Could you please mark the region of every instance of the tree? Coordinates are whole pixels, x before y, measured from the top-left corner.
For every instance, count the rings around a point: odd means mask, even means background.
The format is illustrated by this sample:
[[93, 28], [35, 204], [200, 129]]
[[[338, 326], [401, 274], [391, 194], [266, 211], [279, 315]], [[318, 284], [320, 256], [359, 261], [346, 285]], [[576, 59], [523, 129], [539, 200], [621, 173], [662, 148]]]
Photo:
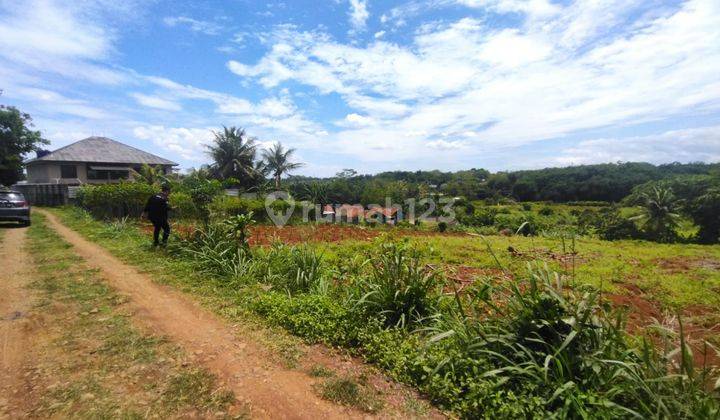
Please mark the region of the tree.
[[715, 187], [709, 189], [706, 193], [695, 199], [688, 205], [688, 212], [695, 223], [699, 226], [698, 241], [702, 243], [717, 243], [720, 239], [720, 187]]
[[29, 128], [33, 126], [31, 115], [21, 112], [15, 107], [0, 105], [0, 185], [13, 185], [22, 178], [22, 172], [24, 167], [23, 156], [34, 151], [39, 150], [40, 145], [49, 144], [48, 140], [42, 138], [40, 131], [34, 131]]
[[213, 132], [214, 136], [213, 144], [206, 146], [208, 155], [213, 159], [213, 163], [210, 168], [214, 177], [221, 179], [232, 177], [240, 180], [242, 187], [249, 188], [255, 186], [261, 177], [258, 171], [258, 167], [255, 161], [257, 147], [255, 138], [249, 137], [242, 128], [230, 127], [223, 127], [223, 132]]
[[280, 188], [280, 181], [282, 175], [303, 166], [303, 164], [291, 162], [291, 158], [296, 149], [293, 148], [285, 149], [280, 142], [274, 144], [271, 148], [263, 152], [263, 157], [269, 172], [273, 174], [275, 181], [276, 190]]
[[644, 229], [651, 239], [663, 242], [672, 242], [676, 237], [675, 229], [678, 223], [680, 206], [680, 202], [676, 198], [671, 189], [657, 186], [642, 194], [641, 198], [643, 201], [643, 213], [635, 218], [642, 221]]
[[146, 183], [150, 185], [167, 183], [168, 179], [165, 175], [163, 168], [159, 165], [155, 166], [151, 166], [147, 164], [143, 164], [138, 172], [134, 172], [135, 177], [137, 181]]

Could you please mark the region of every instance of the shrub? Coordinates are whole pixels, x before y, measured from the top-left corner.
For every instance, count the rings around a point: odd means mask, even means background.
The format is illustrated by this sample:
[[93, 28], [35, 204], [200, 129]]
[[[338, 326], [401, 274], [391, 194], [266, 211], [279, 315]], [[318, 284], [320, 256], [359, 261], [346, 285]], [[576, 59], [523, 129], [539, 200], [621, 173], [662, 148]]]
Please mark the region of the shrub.
[[542, 207], [538, 212], [540, 215], [545, 216], [550, 216], [554, 214], [554, 210], [550, 207]]
[[690, 215], [695, 223], [699, 226], [698, 241], [702, 243], [717, 243], [720, 239], [720, 202], [720, 188], [710, 188], [706, 193], [693, 200], [687, 207]]
[[433, 313], [437, 305], [439, 288], [442, 284], [439, 275], [435, 271], [425, 269], [420, 260], [421, 254], [416, 250], [409, 247], [406, 242], [402, 243], [389, 243], [379, 244], [379, 254], [371, 255], [369, 259], [372, 269], [370, 274], [359, 282], [357, 305], [364, 308], [367, 312], [379, 315], [383, 320], [386, 327], [402, 327], [412, 324]]
[[247, 248], [237, 240], [233, 239], [234, 232], [225, 224], [211, 224], [195, 231], [192, 237], [188, 239], [182, 239], [177, 245], [177, 252], [190, 256], [205, 273], [212, 275], [216, 278], [235, 284], [250, 282], [257, 278], [258, 264], [252, 257]]
[[638, 239], [644, 237], [636, 225], [632, 220], [622, 217], [617, 209], [613, 208], [609, 208], [606, 210], [602, 211], [599, 217], [599, 226], [597, 226], [597, 232], [600, 238], [606, 240]]
[[522, 206], [523, 211], [531, 211], [532, 209], [532, 205], [529, 203], [523, 203]]
[[448, 226], [446, 222], [442, 221], [440, 221], [437, 226], [438, 226], [438, 231], [440, 232], [444, 232], [446, 231]]
[[329, 286], [327, 277], [328, 271], [321, 254], [311, 248], [303, 246], [287, 246], [280, 244], [275, 244], [265, 255], [257, 255], [261, 260], [263, 274], [261, 278], [266, 282], [291, 294], [310, 292], [325, 292]]
[[495, 222], [495, 218], [498, 212], [493, 208], [485, 207], [475, 211], [472, 215], [466, 216], [461, 217], [460, 223], [470, 226], [492, 226]]
[[78, 196], [78, 201], [80, 205], [91, 213], [94, 217], [103, 219], [116, 218], [121, 218], [126, 216], [135, 217], [140, 216], [149, 197], [158, 192], [158, 187], [143, 183], [125, 182], [115, 184], [95, 185], [87, 185], [80, 188]]
[[215, 196], [209, 206], [210, 213], [213, 219], [225, 219], [233, 216], [249, 214], [251, 211], [254, 215], [256, 220], [262, 219], [261, 215], [265, 213], [264, 208], [264, 203], [260, 200], [252, 200], [224, 195]]
[[172, 217], [180, 219], [197, 219], [199, 216], [198, 211], [190, 195], [182, 192], [174, 192], [169, 195], [169, 203], [172, 210]]
[[[632, 417], [651, 418], [704, 418], [718, 414], [717, 403], [703, 389], [704, 375], [683, 372], [674, 376], [669, 368], [671, 352], [666, 356], [657, 355], [648, 341], [644, 341], [640, 350], [635, 349], [627, 339], [622, 316], [611, 316], [608, 306], [600, 303], [598, 292], [589, 288], [573, 291], [564, 290], [560, 277], [544, 268], [531, 267], [529, 278], [520, 284], [509, 284], [496, 293], [489, 284], [476, 290], [474, 304], [463, 304], [459, 297], [455, 309], [438, 315], [432, 330], [435, 334], [430, 340], [450, 355], [434, 369], [441, 377], [448, 378], [468, 397], [478, 390], [497, 390], [515, 414], [521, 414], [523, 401], [535, 407], [535, 413], [545, 412], [559, 418], [578, 418], [590, 415], [597, 418]], [[482, 417], [495, 402], [487, 401], [488, 395], [477, 395], [490, 404], [468, 405], [473, 399], [451, 403], [467, 417]], [[681, 346], [681, 354], [689, 350]]]
[[270, 291], [253, 298], [250, 304], [253, 311], [263, 316], [272, 323], [283, 327], [292, 333], [312, 342], [323, 342], [333, 345], [355, 346], [359, 322], [355, 320], [344, 304], [329, 296], [314, 294], [302, 294], [292, 297], [286, 294]]

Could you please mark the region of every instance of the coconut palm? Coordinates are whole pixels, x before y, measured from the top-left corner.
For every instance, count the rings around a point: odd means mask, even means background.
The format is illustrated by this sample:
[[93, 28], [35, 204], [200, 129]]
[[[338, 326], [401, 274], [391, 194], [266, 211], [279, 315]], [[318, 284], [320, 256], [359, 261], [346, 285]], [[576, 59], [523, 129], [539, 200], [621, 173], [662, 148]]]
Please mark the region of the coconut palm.
[[291, 162], [291, 158], [296, 149], [293, 148], [285, 149], [280, 142], [274, 144], [271, 148], [263, 152], [263, 157], [268, 171], [274, 175], [276, 189], [280, 189], [280, 182], [282, 175], [303, 166], [303, 164]]
[[223, 127], [223, 132], [213, 132], [214, 136], [213, 144], [206, 146], [208, 155], [212, 158], [214, 162], [211, 166], [211, 170], [214, 176], [218, 178], [228, 178], [232, 177], [241, 181], [241, 185], [245, 187], [249, 187], [255, 184], [259, 176], [256, 170], [256, 165], [255, 160], [257, 147], [255, 138], [249, 137], [242, 128], [230, 127]]
[[671, 242], [675, 237], [675, 228], [677, 227], [680, 216], [679, 212], [681, 203], [675, 196], [670, 188], [660, 187], [657, 186], [646, 192], [642, 193], [640, 197], [643, 203], [642, 214], [633, 218], [641, 221], [644, 229], [650, 236], [653, 239], [664, 242]]
[[168, 179], [165, 175], [164, 171], [161, 166], [151, 166], [147, 164], [143, 164], [139, 170], [140, 171], [133, 171], [136, 180], [140, 182], [146, 183], [150, 185], [167, 183]]

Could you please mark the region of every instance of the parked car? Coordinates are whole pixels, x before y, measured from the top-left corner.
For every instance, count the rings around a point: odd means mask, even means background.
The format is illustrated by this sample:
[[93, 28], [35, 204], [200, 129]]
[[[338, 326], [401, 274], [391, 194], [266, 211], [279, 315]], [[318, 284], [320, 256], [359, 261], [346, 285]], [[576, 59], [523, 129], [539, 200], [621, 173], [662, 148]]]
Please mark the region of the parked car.
[[31, 223], [30, 211], [31, 212], [30, 206], [21, 192], [13, 191], [0, 191], [0, 221], [16, 221], [28, 227]]

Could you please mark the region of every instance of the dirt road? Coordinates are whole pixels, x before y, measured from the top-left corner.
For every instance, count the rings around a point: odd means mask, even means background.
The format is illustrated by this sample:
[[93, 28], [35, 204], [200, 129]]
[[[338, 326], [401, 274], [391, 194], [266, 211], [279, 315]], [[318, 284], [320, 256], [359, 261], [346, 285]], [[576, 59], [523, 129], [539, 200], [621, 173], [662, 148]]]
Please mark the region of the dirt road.
[[[197, 355], [200, 362], [214, 372], [225, 385], [234, 391], [238, 399], [247, 403], [253, 418], [335, 418], [364, 417], [359, 413], [320, 399], [313, 391], [311, 378], [303, 372], [290, 370], [270, 363], [266, 350], [257, 343], [237, 336], [231, 327], [184, 295], [168, 287], [156, 284], [149, 278], [132, 267], [121, 262], [107, 251], [83, 238], [80, 234], [64, 226], [49, 212], [38, 210], [47, 217], [49, 226], [56, 230], [64, 240], [70, 243], [89, 266], [100, 270], [111, 286], [130, 297], [130, 304], [134, 310], [134, 318], [155, 334], [164, 335], [184, 348], [186, 352]], [[23, 235], [20, 230], [10, 232], [15, 239]], [[10, 249], [11, 258], [23, 258]]]
[[9, 398], [21, 392], [23, 384], [22, 368], [26, 351], [29, 347], [32, 323], [26, 316], [32, 303], [32, 295], [26, 287], [30, 280], [27, 255], [23, 251], [23, 246], [25, 242], [26, 228], [11, 228], [6, 229], [0, 251], [0, 265], [1, 269], [0, 280], [0, 373], [0, 414], [10, 409]]

